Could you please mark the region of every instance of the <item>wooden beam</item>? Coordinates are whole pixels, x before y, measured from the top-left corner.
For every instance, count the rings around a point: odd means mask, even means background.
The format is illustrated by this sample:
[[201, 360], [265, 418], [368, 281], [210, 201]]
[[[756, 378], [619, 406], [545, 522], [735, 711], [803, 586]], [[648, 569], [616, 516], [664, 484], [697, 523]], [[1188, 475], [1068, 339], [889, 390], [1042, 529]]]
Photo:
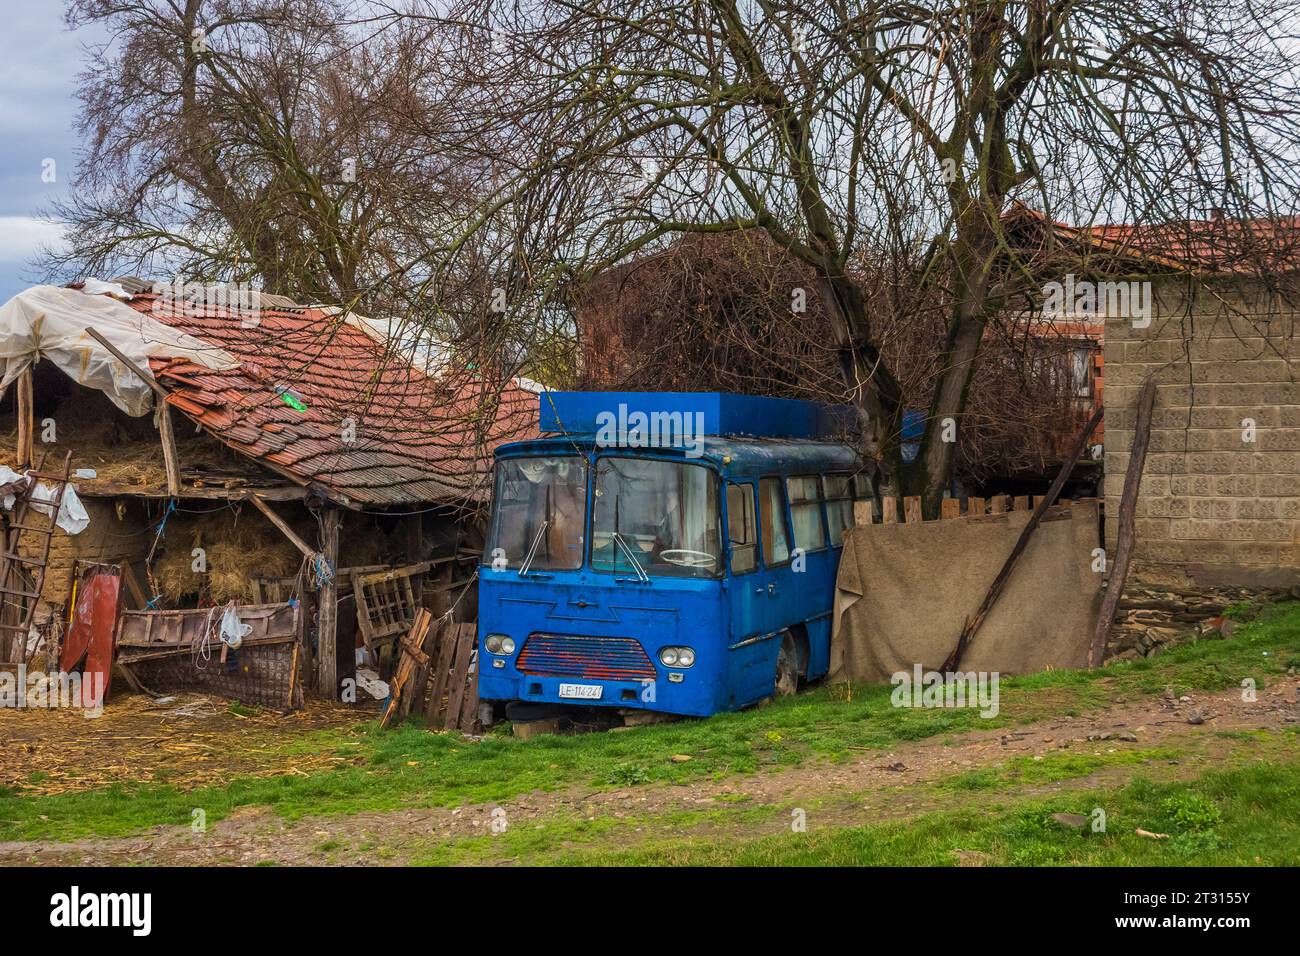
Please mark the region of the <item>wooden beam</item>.
[[32, 367], [28, 366], [19, 376], [17, 392], [17, 422], [18, 426], [17, 443], [17, 462], [16, 469], [20, 472], [31, 466], [33, 459], [34, 411], [34, 400], [32, 376]]
[[[300, 486], [236, 488], [230, 489], [213, 487], [209, 488], [188, 487], [183, 489], [179, 497], [196, 499], [240, 501], [256, 496], [268, 501], [304, 501], [308, 496], [306, 490]], [[97, 479], [90, 479], [83, 483], [79, 482], [76, 489], [79, 497], [84, 498], [134, 497], [139, 498], [161, 498], [172, 497], [165, 488], [137, 486], [104, 482]]]
[[1088, 665], [1095, 668], [1101, 665], [1110, 630], [1125, 586], [1135, 540], [1135, 512], [1137, 497], [1148, 447], [1155, 395], [1155, 382], [1152, 374], [1143, 384], [1139, 393], [1134, 436], [1119, 505], [1116, 553], [1106, 591], [1090, 643]]
[[[337, 652], [338, 604], [337, 577], [335, 573], [321, 587], [318, 599], [318, 633], [317, 688], [319, 694], [329, 700], [339, 700], [339, 665]], [[323, 517], [323, 537], [320, 550], [331, 569], [338, 569], [338, 548], [341, 513], [338, 509], [326, 507]]]
[[138, 364], [124, 354], [92, 327], [87, 327], [84, 331], [102, 345], [111, 354], [133, 372], [160, 397], [165, 399], [166, 393], [153, 376], [147, 372]]
[[290, 525], [286, 522], [264, 501], [259, 497], [255, 495], [248, 499], [268, 518], [305, 557], [312, 558], [318, 553], [316, 549], [311, 548], [305, 541], [294, 532]]

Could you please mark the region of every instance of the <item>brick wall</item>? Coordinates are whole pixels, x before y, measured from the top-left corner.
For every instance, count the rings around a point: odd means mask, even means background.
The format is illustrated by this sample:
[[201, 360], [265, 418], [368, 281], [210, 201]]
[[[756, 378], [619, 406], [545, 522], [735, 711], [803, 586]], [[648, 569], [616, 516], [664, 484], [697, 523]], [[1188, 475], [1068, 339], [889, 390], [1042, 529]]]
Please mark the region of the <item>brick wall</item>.
[[[42, 594], [45, 602], [60, 608], [68, 597], [73, 561], [116, 564], [144, 559], [153, 540], [143, 508], [136, 499], [125, 499], [121, 518], [112, 499], [82, 498], [90, 519], [90, 525], [78, 535], [72, 536], [59, 529], [54, 530]], [[25, 534], [19, 550], [30, 557], [42, 540], [35, 534]], [[34, 513], [30, 517], [33, 524], [48, 524], [48, 519]]]
[[1296, 337], [1300, 298], [1293, 282], [1271, 292], [1251, 279], [1219, 283], [1192, 293], [1183, 282], [1155, 282], [1151, 323], [1145, 329], [1124, 316], [1106, 319], [1105, 457], [1106, 539], [1108, 550], [1114, 550], [1119, 499], [1130, 455], [1138, 389], [1148, 374], [1154, 374], [1158, 384], [1150, 442], [1137, 509], [1137, 538], [1134, 573], [1139, 580], [1168, 583], [1230, 584], [1251, 587], [1300, 585], [1300, 343]]

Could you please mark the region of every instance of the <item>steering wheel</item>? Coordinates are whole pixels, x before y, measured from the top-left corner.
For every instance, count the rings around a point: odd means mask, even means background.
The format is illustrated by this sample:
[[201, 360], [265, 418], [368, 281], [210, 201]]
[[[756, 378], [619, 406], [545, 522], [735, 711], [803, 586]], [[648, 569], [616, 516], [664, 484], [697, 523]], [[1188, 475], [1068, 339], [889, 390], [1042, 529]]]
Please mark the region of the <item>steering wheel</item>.
[[689, 549], [667, 549], [659, 553], [659, 558], [671, 564], [691, 568], [711, 568], [717, 565], [717, 556], [708, 553]]

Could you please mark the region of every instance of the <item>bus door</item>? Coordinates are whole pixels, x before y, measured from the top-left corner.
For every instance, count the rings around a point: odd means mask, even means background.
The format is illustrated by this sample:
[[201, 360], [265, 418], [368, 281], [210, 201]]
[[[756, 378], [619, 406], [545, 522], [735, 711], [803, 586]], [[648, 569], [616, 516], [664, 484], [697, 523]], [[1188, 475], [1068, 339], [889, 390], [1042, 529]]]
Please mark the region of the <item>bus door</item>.
[[[785, 624], [780, 614], [781, 572], [765, 554], [778, 558], [777, 565], [789, 562], [788, 536], [785, 529], [785, 514], [779, 479], [765, 479], [757, 485], [751, 481], [727, 482], [726, 501], [729, 568], [728, 596], [730, 623], [728, 637], [728, 691], [734, 706], [745, 706], [771, 693], [780, 638], [774, 636]], [[763, 505], [760, 492], [762, 485], [769, 482], [776, 488], [779, 504], [778, 523], [773, 527], [770, 508]]]

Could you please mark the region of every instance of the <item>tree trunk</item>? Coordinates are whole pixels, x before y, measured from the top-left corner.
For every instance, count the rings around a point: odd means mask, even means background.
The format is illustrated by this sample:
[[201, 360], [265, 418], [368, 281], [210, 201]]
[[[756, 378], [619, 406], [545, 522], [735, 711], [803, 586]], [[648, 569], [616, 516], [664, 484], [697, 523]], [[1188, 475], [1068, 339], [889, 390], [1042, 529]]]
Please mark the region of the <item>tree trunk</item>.
[[900, 442], [902, 407], [899, 386], [876, 347], [869, 340], [869, 321], [862, 291], [849, 276], [819, 269], [819, 284], [835, 343], [839, 350], [841, 374], [858, 410], [858, 422], [864, 442], [864, 457], [877, 465], [876, 485], [879, 493], [897, 495], [901, 464], [901, 447]]
[[991, 274], [997, 251], [994, 234], [977, 211], [961, 225], [954, 245], [956, 293], [939, 375], [918, 456], [906, 473], [907, 493], [921, 495], [925, 517], [931, 519], [939, 517], [940, 503], [952, 480], [963, 415], [984, 332], [992, 307], [989, 300]]

